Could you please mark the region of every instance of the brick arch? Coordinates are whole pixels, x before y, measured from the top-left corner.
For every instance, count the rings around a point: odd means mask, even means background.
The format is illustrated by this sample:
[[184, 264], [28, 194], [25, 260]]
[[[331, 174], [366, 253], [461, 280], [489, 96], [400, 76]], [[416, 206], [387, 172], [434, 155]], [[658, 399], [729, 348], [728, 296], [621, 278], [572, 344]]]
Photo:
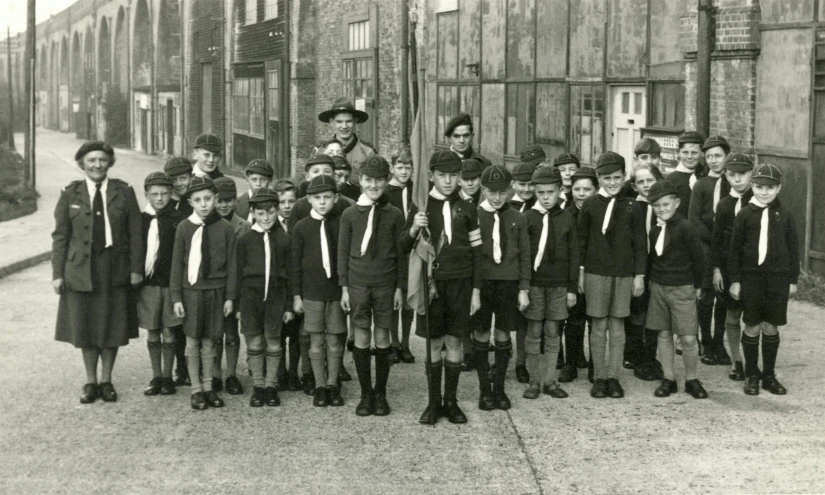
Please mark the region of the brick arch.
[[98, 33], [97, 55], [98, 65], [98, 80], [100, 86], [105, 86], [111, 83], [112, 73], [112, 41], [110, 32], [108, 19], [105, 15], [100, 18]]
[[152, 62], [154, 48], [152, 32], [152, 20], [148, 4], [146, 0], [138, 0], [134, 8], [133, 40], [132, 71], [131, 69], [132, 85], [133, 88], [147, 88], [151, 86], [153, 65]]
[[113, 59], [114, 65], [112, 69], [112, 82], [113, 88], [117, 88], [121, 94], [125, 94], [128, 86], [129, 72], [128, 27], [125, 8], [121, 7], [118, 11], [115, 27], [113, 42]]

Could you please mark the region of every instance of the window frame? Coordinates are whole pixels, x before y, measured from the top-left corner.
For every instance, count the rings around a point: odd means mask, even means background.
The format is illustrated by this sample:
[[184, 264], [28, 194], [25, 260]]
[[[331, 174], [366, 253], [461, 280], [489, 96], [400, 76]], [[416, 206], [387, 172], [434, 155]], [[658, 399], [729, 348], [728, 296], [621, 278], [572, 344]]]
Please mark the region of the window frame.
[[[357, 104], [356, 99], [364, 99], [365, 107], [369, 109], [370, 117], [366, 123], [359, 124], [359, 128], [365, 131], [373, 141], [377, 138], [378, 104], [379, 94], [378, 69], [379, 65], [378, 54], [378, 8], [375, 4], [369, 7], [358, 8], [344, 17], [341, 29], [341, 40], [343, 40], [345, 49], [340, 52], [340, 63], [341, 95], [353, 98], [353, 104]], [[344, 79], [347, 64], [351, 63], [355, 69], [359, 61], [370, 60], [371, 68], [371, 73], [369, 77], [372, 96], [355, 96], [355, 85], [352, 86], [352, 91], [350, 91], [349, 82], [356, 79]], [[350, 50], [350, 24], [368, 21], [367, 36], [368, 44], [366, 48]]]
[[[264, 0], [264, 21], [275, 19], [279, 18], [279, 5], [278, 7], [279, 0]], [[270, 10], [274, 10], [274, 15], [270, 15]]]
[[[231, 88], [232, 108], [232, 117], [231, 121], [233, 134], [238, 134], [261, 140], [265, 139], [265, 115], [266, 111], [265, 77], [249, 76], [233, 77]], [[260, 89], [259, 93], [255, 93], [256, 88]]]
[[[244, 0], [245, 11], [244, 14], [244, 25], [252, 25], [258, 23], [258, 0]], [[254, 6], [254, 8], [250, 10], [250, 6]]]
[[[649, 80], [648, 83], [647, 113], [646, 117], [647, 123], [646, 128], [658, 129], [672, 131], [679, 131], [685, 128], [686, 109], [685, 102], [685, 95], [686, 89], [684, 80]], [[662, 90], [661, 88], [668, 86], [674, 87], [681, 86], [679, 93], [678, 98], [673, 98], [668, 95], [663, 96], [664, 101], [672, 101], [676, 102], [674, 113], [674, 122], [669, 122], [666, 117], [661, 121], [657, 119], [657, 114], [659, 107], [657, 100], [658, 92]], [[681, 122], [678, 121], [681, 115]], [[681, 103], [681, 109], [678, 107]]]

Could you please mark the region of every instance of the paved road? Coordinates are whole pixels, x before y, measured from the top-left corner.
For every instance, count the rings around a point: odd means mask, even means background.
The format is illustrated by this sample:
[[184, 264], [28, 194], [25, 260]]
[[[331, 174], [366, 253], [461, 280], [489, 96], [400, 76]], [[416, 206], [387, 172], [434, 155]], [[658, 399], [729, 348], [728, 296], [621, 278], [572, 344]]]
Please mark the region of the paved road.
[[[84, 374], [79, 351], [52, 340], [57, 298], [50, 290], [50, 268], [44, 264], [0, 280], [0, 402], [0, 493], [85, 493], [236, 493], [275, 489], [293, 493], [594, 493], [754, 493], [825, 492], [825, 407], [822, 357], [825, 350], [825, 310], [792, 302], [787, 330], [783, 332], [778, 372], [791, 393], [783, 398], [764, 394], [754, 398], [744, 396], [739, 385], [727, 380], [725, 368], [701, 366], [700, 376], [710, 393], [710, 400], [695, 401], [682, 392], [666, 400], [652, 397], [654, 385], [623, 376], [627, 397], [623, 400], [591, 400], [587, 382], [580, 380], [569, 385], [570, 399], [525, 401], [511, 374], [507, 384], [514, 406], [510, 412], [483, 413], [475, 408], [476, 376], [464, 373], [459, 397], [470, 422], [460, 427], [441, 422], [434, 428], [416, 424], [426, 398], [422, 364], [394, 366], [388, 391], [393, 412], [388, 418], [359, 418], [353, 413], [358, 394], [355, 382], [344, 386], [345, 408], [316, 409], [302, 392], [282, 393], [282, 408], [249, 408], [248, 397], [226, 396], [227, 408], [196, 413], [189, 408], [187, 388], [170, 397], [143, 397], [142, 391], [150, 375], [144, 336], [120, 351], [114, 381], [121, 398], [116, 404], [79, 405], [78, 397]], [[423, 344], [416, 338], [412, 352], [423, 357]], [[241, 363], [244, 385], [250, 387], [245, 367]], [[346, 355], [347, 368], [354, 372], [350, 355]]]

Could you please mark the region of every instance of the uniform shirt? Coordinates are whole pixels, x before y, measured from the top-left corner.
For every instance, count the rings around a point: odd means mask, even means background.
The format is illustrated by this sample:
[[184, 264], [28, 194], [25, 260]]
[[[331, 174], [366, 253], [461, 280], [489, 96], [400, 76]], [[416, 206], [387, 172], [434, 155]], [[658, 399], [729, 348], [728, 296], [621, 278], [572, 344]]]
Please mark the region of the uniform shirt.
[[189, 255], [191, 247], [193, 235], [200, 226], [193, 223], [186, 218], [178, 226], [176, 231], [169, 288], [171, 296], [173, 302], [182, 302], [182, 289], [207, 290], [226, 288], [226, 300], [235, 300], [237, 287], [237, 258], [236, 249], [237, 243], [234, 231], [231, 223], [223, 219], [204, 227], [207, 231], [206, 241], [209, 252], [209, 266], [203, 268], [204, 276], [198, 278], [194, 285], [190, 284], [187, 276]]
[[665, 179], [671, 182], [675, 186], [677, 194], [680, 200], [680, 205], [677, 211], [684, 217], [688, 219], [692, 190], [691, 183], [691, 177], [695, 177], [695, 172], [686, 172], [677, 167], [678, 168], [666, 176]]
[[[288, 222], [288, 227], [291, 232], [297, 223], [304, 218], [309, 216], [312, 209], [312, 207], [306, 195], [294, 203], [290, 218]], [[345, 209], [354, 204], [354, 201], [343, 195], [339, 195], [338, 201], [334, 204], [331, 212], [329, 212], [328, 216], [340, 217]]]
[[509, 202], [511, 207], [517, 211], [521, 213], [525, 213], [531, 209], [537, 200], [535, 193], [532, 197], [525, 202], [518, 195], [514, 195], [512, 199]]
[[355, 285], [373, 287], [391, 285], [397, 288], [405, 289], [407, 284], [406, 271], [408, 258], [397, 240], [402, 234], [405, 222], [400, 210], [386, 202], [382, 204], [376, 204], [373, 216], [373, 231], [365, 254], [361, 256], [361, 246], [367, 226], [371, 206], [352, 205], [341, 215], [338, 244], [338, 281], [341, 286]]
[[663, 252], [661, 256], [656, 252], [655, 247], [663, 228], [656, 223], [650, 232], [649, 275], [650, 281], [667, 286], [680, 286], [691, 285], [697, 288], [701, 288], [705, 263], [703, 245], [698, 232], [693, 224], [677, 212], [666, 224]]
[[601, 233], [603, 222], [610, 199], [598, 194], [584, 201], [578, 217], [577, 233], [579, 237], [580, 259], [586, 272], [591, 274], [614, 277], [628, 277], [636, 275], [644, 275], [646, 270], [647, 243], [643, 218], [633, 206], [634, 201], [628, 198], [616, 197], [609, 227], [605, 234]]
[[[108, 211], [107, 190], [109, 180], [107, 176], [100, 184], [101, 197], [103, 204], [103, 216], [105, 223], [105, 247], [110, 247], [113, 245], [112, 232]], [[92, 203], [96, 194], [97, 184], [86, 177], [85, 182]], [[92, 205], [94, 207], [93, 202]]]
[[744, 205], [735, 219], [731, 238], [728, 264], [731, 282], [741, 282], [742, 274], [747, 272], [779, 274], [787, 276], [789, 284], [797, 284], [800, 270], [799, 261], [799, 243], [794, 218], [790, 210], [782, 206], [777, 197], [768, 207], [769, 212], [768, 245], [766, 257], [762, 265], [758, 265], [758, 247], [761, 228], [762, 209], [752, 204]]
[[[429, 231], [431, 235], [430, 241], [436, 250], [436, 258], [433, 269], [433, 275], [436, 280], [451, 280], [472, 277], [474, 288], [480, 289], [482, 284], [481, 267], [481, 243], [476, 206], [469, 202], [459, 199], [457, 191], [446, 198], [450, 203], [452, 223], [452, 242], [448, 243], [444, 242], [439, 251], [440, 240], [444, 229], [442, 210], [444, 201], [429, 196], [426, 210], [429, 220]], [[411, 252], [416, 239], [409, 235], [413, 220], [413, 216], [409, 216], [400, 239], [405, 253]], [[478, 236], [479, 240], [471, 243], [470, 234]]]
[[[327, 277], [322, 260], [320, 228], [322, 222], [309, 215], [294, 225], [291, 232], [291, 260], [294, 260], [291, 267], [290, 283], [294, 295], [313, 301], [340, 301], [342, 292], [338, 280], [336, 264], [340, 217], [331, 213], [325, 218], [326, 235], [329, 251], [331, 277]], [[293, 208], [293, 219], [296, 212]]]
[[543, 214], [531, 208], [525, 215], [530, 245], [531, 286], [539, 287], [566, 287], [567, 291], [574, 294], [578, 292], [579, 261], [580, 257], [576, 222], [579, 209], [574, 206], [572, 210], [568, 208], [563, 210], [557, 206], [550, 209], [548, 213], [548, 233], [544, 253], [538, 270], [533, 270], [533, 265], [537, 254], [543, 226]]
[[720, 192], [720, 200], [726, 196], [730, 189], [726, 179], [723, 177], [713, 177], [709, 175], [698, 180], [695, 184], [691, 194], [688, 218], [694, 225], [699, 233], [701, 239], [704, 244], [709, 246], [711, 244], [714, 218], [715, 213], [713, 206], [715, 188], [718, 181], [722, 181]]
[[[175, 236], [178, 224], [186, 218], [181, 212], [175, 209], [175, 204], [171, 202], [157, 214], [159, 242], [157, 257], [152, 275], [145, 278], [144, 284], [151, 286], [168, 287], [170, 282], [171, 269]], [[151, 223], [154, 217], [148, 213], [142, 211], [143, 238], [148, 241], [148, 233]]]
[[500, 226], [501, 263], [496, 263], [494, 257], [493, 231], [494, 223], [494, 213], [484, 210], [480, 205], [477, 209], [482, 242], [481, 275], [483, 280], [519, 280], [519, 290], [529, 290], [531, 265], [530, 252], [530, 242], [527, 229], [527, 223], [523, 215], [511, 208], [506, 204], [499, 210]]
[[[413, 216], [418, 212], [418, 208], [415, 204], [412, 197], [413, 183], [411, 179], [403, 186], [397, 186], [390, 183], [388, 186], [386, 194], [390, 204], [399, 209], [404, 215], [405, 220], [411, 216]], [[403, 191], [406, 191], [407, 203], [407, 211], [404, 210], [404, 202], [402, 197]]]
[[[714, 220], [711, 248], [711, 261], [712, 267], [719, 269], [726, 279], [729, 273], [728, 266], [728, 258], [734, 222], [736, 216], [735, 209], [738, 199], [732, 196], [726, 196], [720, 200]], [[749, 202], [753, 195], [753, 191], [750, 188], [742, 194], [740, 210], [749, 204]]]
[[[237, 249], [238, 271], [241, 287], [264, 289], [266, 282], [266, 259], [263, 233], [251, 230], [239, 237]], [[273, 293], [272, 289], [279, 285], [286, 286], [286, 311], [292, 311], [292, 293], [289, 281], [289, 270], [291, 266], [291, 241], [289, 236], [280, 229], [273, 227], [269, 232], [270, 260], [269, 294]]]

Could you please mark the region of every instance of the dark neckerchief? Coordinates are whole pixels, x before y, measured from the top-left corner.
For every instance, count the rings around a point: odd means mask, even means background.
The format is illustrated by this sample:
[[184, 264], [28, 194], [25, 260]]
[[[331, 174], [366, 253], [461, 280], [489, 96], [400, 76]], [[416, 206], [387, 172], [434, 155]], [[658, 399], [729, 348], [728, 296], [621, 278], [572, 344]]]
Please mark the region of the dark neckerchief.
[[348, 154], [349, 152], [353, 150], [359, 141], [357, 134], [353, 133], [353, 139], [345, 146], [342, 141], [337, 138], [337, 135], [334, 135], [332, 140], [339, 143], [343, 147], [342, 151], [344, 155]]

